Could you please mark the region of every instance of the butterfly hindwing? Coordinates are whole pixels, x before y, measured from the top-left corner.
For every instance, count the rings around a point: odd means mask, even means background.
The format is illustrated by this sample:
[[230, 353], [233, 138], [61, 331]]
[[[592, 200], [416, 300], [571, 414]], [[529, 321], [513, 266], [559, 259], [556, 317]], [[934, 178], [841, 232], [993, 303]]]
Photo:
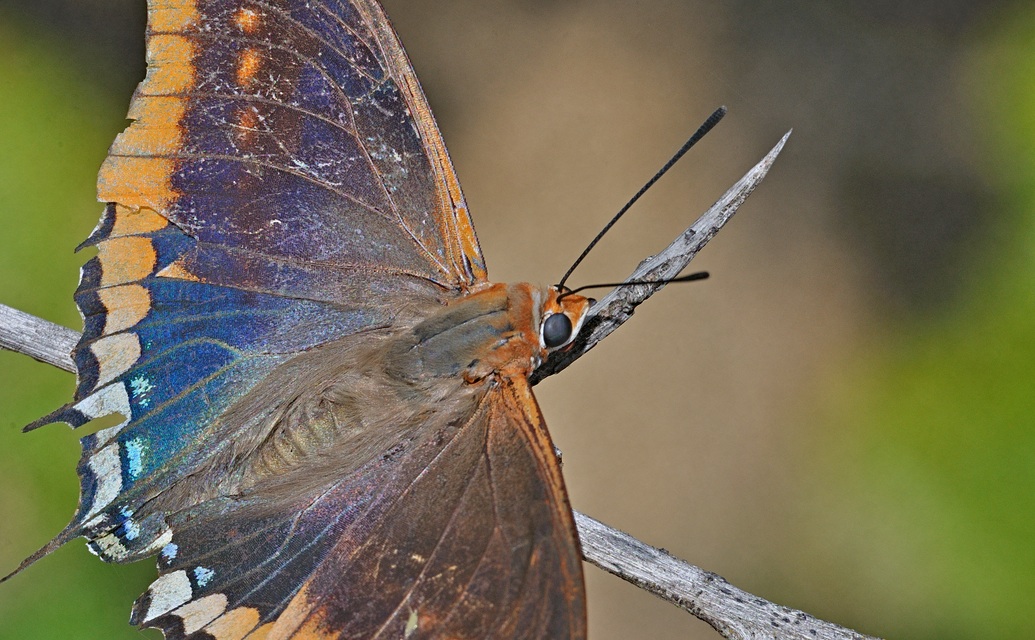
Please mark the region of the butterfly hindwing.
[[526, 382], [518, 381], [490, 391], [461, 422], [425, 422], [416, 437], [386, 455], [290, 504], [278, 503], [278, 489], [260, 490], [238, 500], [217, 499], [173, 520], [171, 542], [160, 555], [161, 576], [135, 605], [133, 622], [162, 628], [168, 638], [290, 638], [583, 638], [585, 625], [579, 550], [573, 543], [574, 525], [549, 441]]

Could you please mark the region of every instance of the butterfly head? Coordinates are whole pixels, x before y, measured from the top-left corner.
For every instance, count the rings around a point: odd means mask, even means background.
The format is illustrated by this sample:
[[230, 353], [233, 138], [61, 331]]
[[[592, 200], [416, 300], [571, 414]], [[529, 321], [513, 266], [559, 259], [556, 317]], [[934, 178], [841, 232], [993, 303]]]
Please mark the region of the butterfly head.
[[548, 353], [565, 348], [573, 342], [582, 326], [593, 300], [576, 294], [565, 293], [557, 287], [550, 287], [542, 309], [539, 331], [540, 346]]

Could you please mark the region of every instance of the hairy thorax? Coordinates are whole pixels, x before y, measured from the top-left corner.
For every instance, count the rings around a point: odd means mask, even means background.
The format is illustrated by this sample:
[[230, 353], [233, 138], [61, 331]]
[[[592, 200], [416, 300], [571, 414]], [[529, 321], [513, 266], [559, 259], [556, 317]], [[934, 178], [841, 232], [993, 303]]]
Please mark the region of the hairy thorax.
[[229, 418], [255, 416], [254, 407], [269, 407], [259, 429], [239, 429], [232, 447], [233, 472], [237, 492], [260, 487], [265, 494], [280, 486], [296, 495], [304, 485], [316, 488], [359, 468], [363, 464], [419, 437], [434, 437], [435, 433], [451, 427], [456, 416], [471, 416], [486, 392], [504, 376], [528, 376], [547, 354], [538, 330], [552, 291], [525, 284], [488, 286], [443, 305], [436, 302], [417, 312], [421, 319], [387, 329], [371, 331], [328, 344], [300, 356], [276, 370], [260, 388], [256, 388]]

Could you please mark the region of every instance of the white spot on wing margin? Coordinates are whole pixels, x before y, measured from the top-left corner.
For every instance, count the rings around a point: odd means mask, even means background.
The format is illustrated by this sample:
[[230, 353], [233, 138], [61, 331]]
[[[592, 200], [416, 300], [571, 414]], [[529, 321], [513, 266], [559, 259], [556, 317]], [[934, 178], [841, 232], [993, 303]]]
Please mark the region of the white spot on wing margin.
[[171, 613], [183, 620], [184, 632], [188, 636], [200, 630], [220, 616], [225, 612], [228, 605], [228, 597], [221, 593], [216, 593], [186, 604]]
[[96, 418], [115, 413], [120, 413], [127, 417], [131, 413], [128, 394], [124, 384], [120, 383], [107, 386], [97, 391], [75, 405], [75, 408], [91, 418]]
[[97, 486], [89, 512], [82, 520], [86, 520], [94, 515], [114, 501], [122, 487], [121, 466], [118, 443], [112, 443], [91, 456], [88, 465], [97, 480]]
[[74, 408], [91, 419], [97, 418], [116, 413], [123, 415], [126, 419], [115, 426], [96, 432], [97, 446], [102, 446], [108, 443], [130, 420], [132, 413], [126, 388], [123, 383], [115, 383], [107, 386], [95, 392], [76, 404]]
[[142, 350], [138, 335], [130, 333], [120, 333], [98, 339], [91, 345], [90, 349], [97, 361], [99, 369], [97, 385], [107, 384], [130, 369], [140, 358]]
[[187, 603], [194, 596], [190, 581], [185, 571], [181, 570], [161, 576], [153, 582], [148, 591], [150, 601], [147, 612], [142, 621], [146, 623]]

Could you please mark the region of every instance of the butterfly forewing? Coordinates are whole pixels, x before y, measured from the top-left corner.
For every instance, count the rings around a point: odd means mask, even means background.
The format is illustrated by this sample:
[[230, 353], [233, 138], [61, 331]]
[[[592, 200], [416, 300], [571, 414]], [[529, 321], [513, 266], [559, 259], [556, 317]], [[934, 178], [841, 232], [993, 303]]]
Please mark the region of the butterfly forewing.
[[[435, 123], [380, 9], [367, 3], [280, 1], [180, 0], [151, 4], [148, 41], [149, 74], [136, 93], [129, 115], [137, 121], [114, 144], [99, 176], [100, 199], [155, 210], [199, 240], [200, 247], [182, 256], [176, 268], [207, 280], [218, 276], [221, 284], [276, 290], [290, 274], [319, 282], [337, 275], [394, 270], [455, 287], [484, 279], [481, 255]], [[271, 261], [285, 274], [260, 270]], [[225, 269], [226, 262], [253, 269]]]

